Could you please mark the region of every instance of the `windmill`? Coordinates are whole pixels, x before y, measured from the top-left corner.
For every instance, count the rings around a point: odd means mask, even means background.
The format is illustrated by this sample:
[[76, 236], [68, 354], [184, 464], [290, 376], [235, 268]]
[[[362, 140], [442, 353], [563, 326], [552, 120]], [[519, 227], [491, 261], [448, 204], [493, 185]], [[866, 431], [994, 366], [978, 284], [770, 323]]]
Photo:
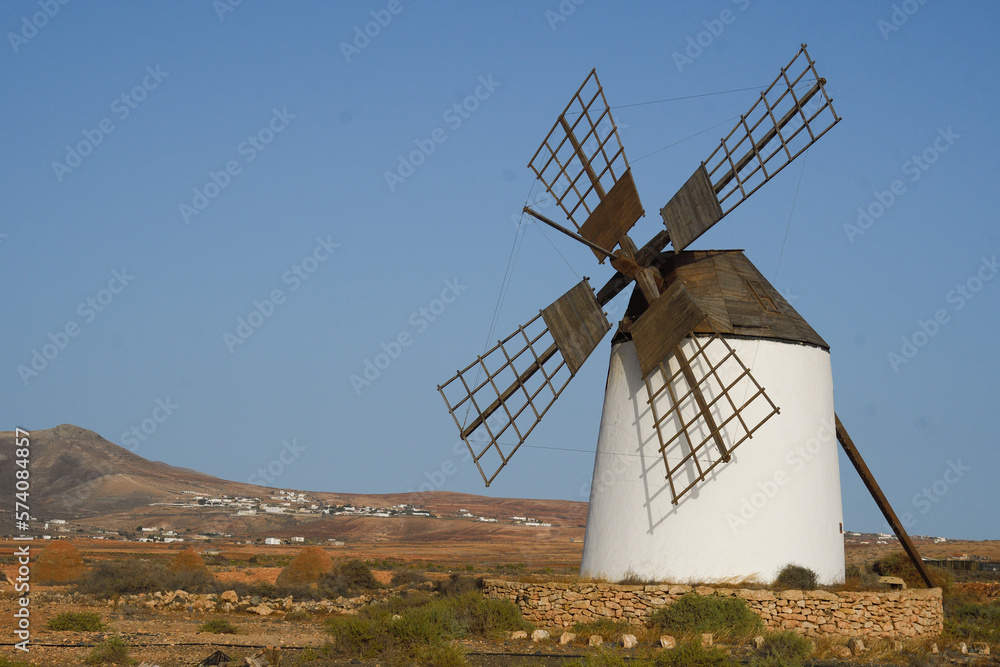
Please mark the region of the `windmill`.
[[630, 574], [662, 580], [730, 580], [756, 576], [769, 579], [786, 562], [812, 567], [824, 582], [844, 580], [843, 528], [836, 440], [841, 445], [925, 581], [932, 585], [925, 565], [833, 409], [833, 388], [828, 345], [739, 250], [688, 250], [689, 245], [743, 202], [841, 120], [804, 45], [660, 212], [666, 227], [640, 248], [627, 234], [645, 213], [609, 105], [595, 71], [590, 72], [528, 164], [573, 227], [559, 224], [527, 206], [523, 212], [588, 246], [602, 264], [608, 259], [616, 273], [596, 292], [586, 278], [438, 387], [487, 487], [517, 451], [612, 327], [602, 308], [634, 281], [636, 288], [614, 336], [591, 490], [581, 574], [615, 580]]

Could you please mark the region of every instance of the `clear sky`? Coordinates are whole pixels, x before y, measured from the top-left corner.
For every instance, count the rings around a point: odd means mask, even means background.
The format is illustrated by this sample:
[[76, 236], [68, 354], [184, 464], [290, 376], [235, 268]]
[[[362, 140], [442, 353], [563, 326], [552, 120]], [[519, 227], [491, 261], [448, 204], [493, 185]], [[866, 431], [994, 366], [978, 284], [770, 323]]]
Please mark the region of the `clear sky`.
[[[1000, 5], [990, 2], [901, 1], [801, 3], [737, 0], [625, 3], [596, 0], [487, 3], [198, 1], [130, 3], [11, 0], [0, 7], [2, 91], [0, 110], [0, 274], [4, 325], [0, 329], [0, 427], [40, 429], [73, 422], [147, 457], [245, 482], [270, 465], [274, 486], [343, 492], [402, 492], [428, 485], [450, 491], [587, 500], [607, 366], [608, 337], [511, 464], [488, 490], [464, 454], [436, 386], [483, 351], [514, 239], [523, 238], [492, 340], [507, 334], [587, 274], [599, 286], [613, 271], [571, 240], [511, 217], [538, 192], [526, 164], [582, 79], [595, 66], [611, 103], [615, 114], [647, 214], [631, 233], [640, 245], [663, 227], [657, 212], [758, 94], [724, 91], [764, 86], [806, 41], [844, 122], [692, 247], [741, 248], [831, 346], [837, 410], [900, 515], [909, 512], [911, 533], [998, 539], [1000, 387], [996, 334], [1000, 321], [999, 234], [997, 210]], [[842, 456], [846, 528], [884, 531], [885, 522]], [[394, 357], [367, 386], [353, 381], [384, 348]], [[414, 169], [399, 162], [424, 146]], [[620, 318], [625, 295], [607, 309]]]

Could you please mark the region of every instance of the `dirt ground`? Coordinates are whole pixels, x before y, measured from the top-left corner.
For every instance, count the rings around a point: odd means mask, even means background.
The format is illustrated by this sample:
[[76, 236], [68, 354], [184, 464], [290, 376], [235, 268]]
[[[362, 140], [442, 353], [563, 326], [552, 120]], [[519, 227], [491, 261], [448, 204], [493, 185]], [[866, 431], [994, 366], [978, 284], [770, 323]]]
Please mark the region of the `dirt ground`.
[[[292, 667], [306, 648], [321, 648], [328, 641], [322, 625], [325, 614], [291, 621], [278, 614], [266, 618], [243, 612], [230, 614], [121, 609], [85, 600], [55, 603], [34, 597], [31, 606], [31, 652], [27, 655], [13, 650], [15, 601], [10, 585], [0, 583], [0, 656], [24, 659], [39, 667], [69, 667], [82, 664], [93, 646], [118, 633], [132, 647], [132, 658], [165, 667], [193, 665], [218, 649], [237, 659], [256, 654], [266, 646], [282, 647], [281, 665]], [[577, 569], [582, 544], [561, 542], [526, 560], [527, 545], [508, 550], [493, 544], [464, 544], [449, 551], [439, 544], [415, 555], [411, 547], [397, 551], [390, 543], [356, 544], [348, 548], [327, 549], [336, 559], [359, 558], [420, 566], [433, 563], [429, 576], [444, 577], [449, 569], [470, 574], [492, 576], [502, 574], [558, 579], [572, 576]], [[578, 643], [563, 648], [555, 640], [539, 644], [521, 640], [501, 642], [461, 641], [470, 663], [480, 667], [561, 665], [592, 650]], [[282, 568], [267, 559], [287, 559], [299, 552], [300, 546], [218, 545], [228, 562], [210, 569], [222, 582], [274, 582]], [[180, 550], [176, 545], [146, 544], [92, 540], [72, 540], [89, 563], [102, 558], [170, 558]], [[47, 620], [66, 611], [88, 611], [98, 613], [108, 630], [97, 633], [58, 632], [47, 629]], [[893, 550], [891, 546], [847, 545], [848, 562], [863, 562]], [[935, 658], [930, 664], [963, 664], [1000, 665], [997, 655], [987, 658], [949, 653]], [[225, 618], [242, 631], [237, 635], [220, 635], [198, 632], [197, 627], [208, 619]], [[947, 554], [966, 553], [992, 556], [998, 543], [952, 543], [947, 544]], [[994, 599], [1000, 592], [1000, 585], [975, 585], [983, 598]], [[388, 567], [376, 567], [373, 574], [384, 584], [393, 576]], [[476, 561], [473, 554], [486, 553], [492, 549], [487, 565], [467, 566]], [[34, 592], [69, 591], [59, 587], [31, 586]], [[255, 555], [260, 566], [246, 562]], [[9, 562], [3, 569], [14, 575]], [[338, 664], [360, 664], [346, 660]], [[7, 550], [0, 539], [0, 549]]]

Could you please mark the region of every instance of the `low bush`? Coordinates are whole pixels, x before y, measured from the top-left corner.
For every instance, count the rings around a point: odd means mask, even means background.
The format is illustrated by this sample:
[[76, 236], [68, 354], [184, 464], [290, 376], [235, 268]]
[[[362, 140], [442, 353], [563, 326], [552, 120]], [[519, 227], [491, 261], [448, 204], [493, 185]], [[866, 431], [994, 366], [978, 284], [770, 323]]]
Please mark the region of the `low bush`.
[[634, 633], [635, 628], [629, 623], [625, 621], [617, 621], [610, 619], [600, 619], [586, 623], [578, 623], [574, 625], [573, 632], [579, 636], [600, 635], [605, 638], [616, 638], [626, 633]]
[[102, 665], [106, 664], [121, 665], [129, 665], [132, 661], [129, 656], [130, 650], [126, 642], [119, 636], [113, 636], [100, 645], [94, 648], [85, 660], [86, 664], [91, 665]]
[[946, 604], [945, 632], [949, 635], [958, 639], [996, 643], [1000, 642], [1000, 600], [995, 600], [985, 604], [965, 602], [957, 605], [951, 604]]
[[690, 635], [704, 633], [713, 633], [719, 640], [741, 640], [763, 633], [765, 626], [763, 620], [752, 611], [744, 600], [734, 597], [703, 596], [692, 593], [683, 596], [671, 605], [659, 608], [650, 617], [650, 625], [669, 634], [680, 635]]
[[241, 582], [233, 581], [224, 583], [217, 583], [213, 588], [212, 592], [219, 594], [227, 590], [232, 590], [241, 597], [281, 598], [292, 597], [297, 600], [318, 600], [324, 597], [323, 593], [315, 587], [299, 586], [279, 586], [265, 582]]
[[446, 579], [435, 582], [434, 590], [439, 593], [446, 596], [458, 596], [475, 591], [481, 591], [484, 587], [483, 579], [475, 577], [467, 576], [456, 574], [452, 574]]
[[812, 646], [806, 638], [793, 631], [784, 631], [765, 635], [763, 646], [757, 650], [757, 657], [763, 659], [773, 659], [790, 662], [798, 662], [808, 657], [812, 650]]
[[[905, 552], [900, 551], [891, 553], [873, 562], [870, 568], [873, 573], [879, 576], [893, 576], [903, 579], [908, 588], [926, 588], [926, 584]], [[937, 573], [936, 583], [942, 584], [946, 583], [946, 578]]]
[[220, 618], [216, 618], [207, 621], [198, 626], [198, 631], [217, 634], [240, 634], [240, 629], [231, 624], [228, 620]]
[[817, 585], [817, 574], [811, 569], [801, 566], [793, 564], [788, 564], [782, 568], [774, 582], [775, 586], [783, 590], [814, 590]]
[[162, 563], [139, 559], [130, 559], [119, 561], [103, 561], [96, 564], [78, 583], [78, 591], [82, 593], [107, 598], [123, 595], [180, 590], [195, 593], [209, 592], [214, 590], [214, 577], [206, 571], [192, 570], [181, 570], [173, 573]]
[[679, 644], [675, 649], [660, 652], [653, 660], [653, 664], [657, 667], [727, 667], [735, 664], [723, 650], [717, 647], [703, 647], [699, 640]]
[[317, 581], [318, 590], [326, 597], [335, 598], [339, 596], [351, 597], [382, 588], [381, 584], [376, 580], [368, 565], [358, 560], [352, 560], [338, 565]]
[[528, 630], [533, 627], [523, 620], [518, 609], [507, 601], [485, 599], [478, 591], [456, 596], [426, 598], [422, 604], [401, 608], [397, 605], [383, 603], [367, 606], [356, 615], [331, 618], [325, 624], [333, 639], [332, 652], [342, 657], [363, 660], [377, 660], [386, 664], [410, 665], [415, 663], [450, 664], [464, 664], [464, 658], [446, 643], [450, 640], [471, 637], [497, 639], [505, 637], [513, 630]]
[[0, 667], [33, 667], [30, 663], [18, 659], [10, 658], [4, 656], [0, 656]]
[[392, 587], [404, 586], [413, 586], [428, 582], [429, 580], [426, 576], [420, 573], [409, 570], [396, 570], [393, 575], [389, 585]]
[[49, 620], [48, 625], [49, 629], [56, 631], [95, 632], [102, 630], [104, 627], [98, 614], [87, 612], [65, 612]]

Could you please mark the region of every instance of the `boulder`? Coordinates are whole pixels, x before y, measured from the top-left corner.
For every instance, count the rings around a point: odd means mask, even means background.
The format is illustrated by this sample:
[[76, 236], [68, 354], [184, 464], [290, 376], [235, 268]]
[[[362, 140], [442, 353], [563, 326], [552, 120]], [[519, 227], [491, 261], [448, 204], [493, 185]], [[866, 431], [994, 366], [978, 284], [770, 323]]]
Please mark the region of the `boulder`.
[[560, 645], [564, 645], [568, 644], [572, 642], [576, 639], [577, 635], [573, 633], [568, 632], [564, 632], [560, 637], [559, 641]]
[[603, 636], [594, 634], [596, 635], [590, 635], [588, 641], [588, 645], [592, 647], [599, 646], [603, 643]]
[[672, 649], [676, 647], [676, 639], [672, 636], [664, 635], [659, 638], [660, 647], [664, 649]]
[[623, 648], [627, 649], [631, 649], [636, 647], [638, 643], [636, 636], [633, 634], [622, 634], [621, 641]]
[[254, 613], [263, 616], [267, 616], [273, 613], [273, 609], [265, 603], [261, 603], [255, 607], [252, 607], [247, 610], [250, 613]]
[[511, 632], [510, 639], [514, 640], [523, 639], [527, 639], [527, 632], [522, 630], [520, 631], [515, 631]]
[[702, 647], [707, 648], [712, 646], [714, 642], [714, 638], [712, 633], [703, 633], [701, 636], [701, 643]]
[[535, 642], [541, 641], [549, 639], [550, 635], [548, 631], [540, 629], [537, 629], [532, 632], [531, 637], [532, 641]]
[[839, 645], [832, 647], [832, 652], [835, 657], [842, 660], [846, 660], [851, 658], [852, 654], [851, 649], [844, 645]]

